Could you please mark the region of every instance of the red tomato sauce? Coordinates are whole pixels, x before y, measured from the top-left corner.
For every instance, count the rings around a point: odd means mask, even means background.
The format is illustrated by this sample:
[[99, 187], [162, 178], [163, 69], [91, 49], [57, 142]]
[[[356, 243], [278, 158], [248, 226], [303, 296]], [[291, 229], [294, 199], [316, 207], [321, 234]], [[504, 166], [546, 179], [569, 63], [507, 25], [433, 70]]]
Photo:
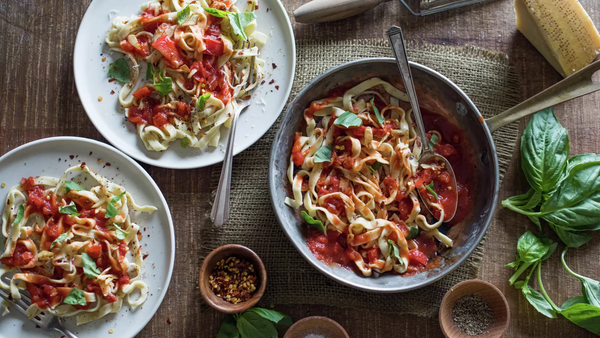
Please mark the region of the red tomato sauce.
[[309, 248], [315, 257], [329, 265], [337, 264], [345, 268], [352, 269], [354, 268], [354, 263], [348, 256], [346, 252], [347, 245], [346, 240], [346, 235], [332, 230], [328, 230], [326, 235], [319, 231], [313, 228], [309, 228], [306, 241]]

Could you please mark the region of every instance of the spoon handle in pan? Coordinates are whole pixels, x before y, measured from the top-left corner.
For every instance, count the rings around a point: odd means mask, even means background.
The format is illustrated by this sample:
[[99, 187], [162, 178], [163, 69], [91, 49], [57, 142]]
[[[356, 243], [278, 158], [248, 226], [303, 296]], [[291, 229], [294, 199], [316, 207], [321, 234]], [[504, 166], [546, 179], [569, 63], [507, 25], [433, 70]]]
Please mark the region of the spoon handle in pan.
[[340, 20], [362, 13], [377, 6], [382, 3], [391, 0], [313, 0], [299, 7], [293, 12], [296, 22], [303, 23], [316, 23]]
[[419, 136], [422, 141], [423, 153], [430, 151], [430, 148], [427, 140], [425, 127], [422, 118], [411, 71], [407, 56], [406, 49], [401, 28], [396, 26], [392, 26], [387, 31], [388, 38], [395, 56], [407, 94], [408, 94]]
[[535, 113], [542, 110], [587, 94], [600, 90], [600, 83], [595, 83], [592, 79], [593, 74], [600, 69], [600, 61], [596, 61], [554, 85], [523, 102], [514, 107], [509, 109], [502, 113], [486, 120], [489, 130], [493, 132], [502, 127], [521, 118]]

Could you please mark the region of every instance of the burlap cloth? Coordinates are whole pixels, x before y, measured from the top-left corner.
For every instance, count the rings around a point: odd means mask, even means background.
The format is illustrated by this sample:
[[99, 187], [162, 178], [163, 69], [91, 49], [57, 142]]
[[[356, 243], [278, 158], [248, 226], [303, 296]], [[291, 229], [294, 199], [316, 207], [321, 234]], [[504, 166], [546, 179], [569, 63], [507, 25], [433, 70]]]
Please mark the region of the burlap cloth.
[[[484, 250], [482, 242], [467, 260], [453, 272], [434, 284], [412, 292], [393, 294], [378, 294], [363, 292], [337, 283], [329, 279], [308, 264], [295, 249], [283, 232], [275, 217], [270, 201], [267, 176], [271, 146], [279, 124], [278, 120], [265, 135], [252, 147], [235, 157], [231, 193], [231, 210], [229, 222], [222, 228], [215, 228], [207, 216], [201, 231], [201, 253], [204, 257], [216, 247], [230, 243], [242, 244], [254, 250], [262, 259], [268, 272], [267, 289], [260, 303], [266, 306], [273, 304], [315, 304], [372, 309], [374, 304], [401, 304], [402, 306], [385, 306], [385, 312], [394, 311], [425, 316], [436, 316], [442, 297], [451, 287], [461, 281], [476, 278]], [[509, 64], [506, 56], [471, 47], [460, 48], [412, 43], [408, 52], [409, 58], [413, 61], [426, 65], [448, 77], [465, 91], [486, 117], [493, 116], [518, 103], [518, 77], [515, 71]], [[390, 49], [386, 40], [354, 40], [350, 41], [298, 41], [296, 75], [290, 98], [290, 102], [306, 83], [333, 66], [357, 59], [376, 57], [392, 57]], [[512, 124], [501, 129], [493, 135], [498, 154], [501, 178], [507, 168], [517, 140], [517, 124]], [[211, 175], [211, 190], [214, 194], [220, 173], [220, 165], [216, 165]]]

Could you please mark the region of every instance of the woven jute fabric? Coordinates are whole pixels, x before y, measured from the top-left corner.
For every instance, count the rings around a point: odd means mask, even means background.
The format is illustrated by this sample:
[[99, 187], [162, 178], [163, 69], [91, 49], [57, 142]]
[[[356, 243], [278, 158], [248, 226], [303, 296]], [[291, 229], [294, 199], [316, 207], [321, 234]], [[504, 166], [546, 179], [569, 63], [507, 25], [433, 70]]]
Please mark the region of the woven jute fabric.
[[[267, 176], [271, 146], [279, 124], [278, 120], [257, 143], [234, 159], [231, 193], [231, 210], [228, 224], [221, 228], [215, 228], [209, 220], [205, 220], [201, 235], [201, 254], [205, 256], [216, 247], [230, 243], [242, 244], [254, 250], [263, 260], [268, 273], [267, 289], [261, 303], [266, 306], [274, 304], [313, 304], [374, 309], [374, 304], [396, 304], [400, 306], [386, 306], [385, 311], [394, 311], [425, 316], [436, 316], [442, 297], [451, 287], [461, 281], [476, 277], [484, 250], [482, 242], [465, 262], [450, 274], [434, 284], [412, 292], [393, 294], [378, 294], [363, 292], [337, 283], [324, 276], [306, 262], [291, 244], [278, 223], [270, 202]], [[427, 66], [442, 73], [463, 89], [486, 117], [493, 116], [518, 103], [518, 78], [515, 71], [509, 64], [505, 55], [493, 53], [472, 47], [452, 47], [409, 43], [409, 59]], [[296, 76], [290, 98], [291, 101], [304, 85], [328, 69], [339, 64], [362, 58], [392, 57], [387, 40], [349, 40], [345, 41], [298, 41]], [[493, 137], [497, 148], [501, 178], [507, 168], [517, 141], [517, 124], [512, 124], [496, 132]], [[216, 189], [220, 172], [220, 165], [216, 165], [212, 173], [211, 192]]]

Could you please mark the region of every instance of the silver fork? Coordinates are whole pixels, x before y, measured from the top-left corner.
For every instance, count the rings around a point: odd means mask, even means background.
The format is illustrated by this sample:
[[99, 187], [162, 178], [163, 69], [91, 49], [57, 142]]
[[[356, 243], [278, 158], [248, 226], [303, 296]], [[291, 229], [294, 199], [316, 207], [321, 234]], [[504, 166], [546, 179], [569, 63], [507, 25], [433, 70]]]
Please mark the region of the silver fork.
[[[222, 226], [228, 221], [230, 210], [230, 199], [231, 177], [233, 158], [234, 138], [235, 138], [237, 122], [240, 113], [246, 109], [250, 104], [251, 95], [247, 95], [245, 99], [241, 100], [238, 100], [238, 107], [234, 112], [232, 117], [230, 134], [223, 163], [222, 170], [216, 195], [211, 214], [211, 219], [216, 226]], [[252, 55], [250, 72], [248, 80], [246, 84], [251, 83], [254, 78], [254, 65], [256, 57]], [[245, 41], [241, 45], [241, 49], [250, 48], [250, 43]]]
[[[69, 338], [77, 338], [74, 334], [67, 329], [63, 327], [61, 320], [57, 317], [53, 315], [42, 312], [35, 317], [29, 319], [40, 327], [47, 330], [52, 330], [57, 331], [63, 335]], [[11, 310], [16, 309], [20, 312], [26, 316], [28, 316], [26, 311], [28, 307], [32, 304], [30, 299], [26, 294], [21, 293], [21, 299], [13, 299], [6, 290], [0, 288], [0, 297], [2, 298], [11, 304]]]

